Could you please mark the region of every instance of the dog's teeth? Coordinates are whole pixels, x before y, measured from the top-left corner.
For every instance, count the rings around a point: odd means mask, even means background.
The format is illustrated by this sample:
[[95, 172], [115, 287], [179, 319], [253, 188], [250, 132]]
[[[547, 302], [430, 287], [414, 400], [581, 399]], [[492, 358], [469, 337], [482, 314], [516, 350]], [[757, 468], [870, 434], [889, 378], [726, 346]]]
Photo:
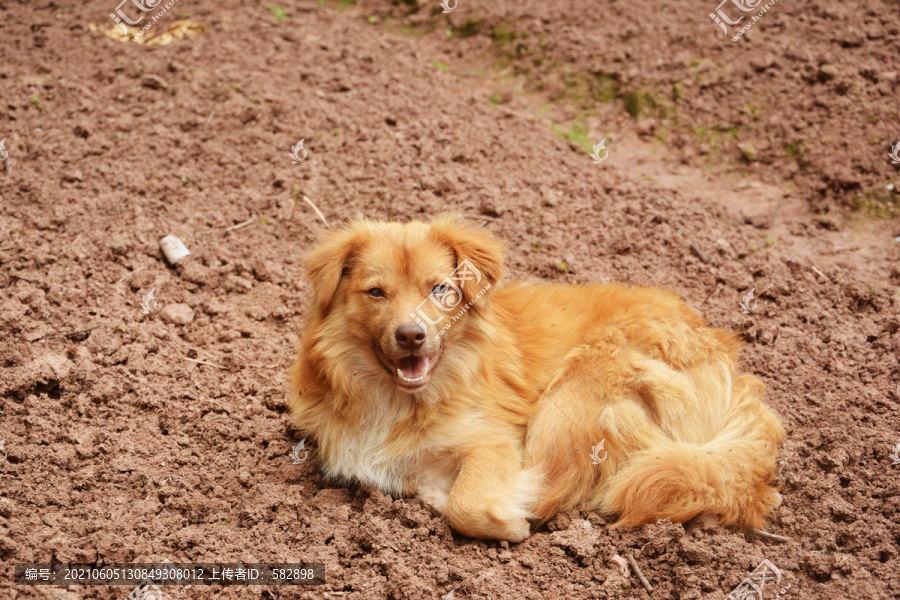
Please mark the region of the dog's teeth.
[[422, 376], [415, 378], [408, 378], [404, 376], [400, 368], [398, 368], [397, 371], [398, 376], [404, 381], [414, 383], [419, 382], [423, 380], [425, 376], [424, 373]]

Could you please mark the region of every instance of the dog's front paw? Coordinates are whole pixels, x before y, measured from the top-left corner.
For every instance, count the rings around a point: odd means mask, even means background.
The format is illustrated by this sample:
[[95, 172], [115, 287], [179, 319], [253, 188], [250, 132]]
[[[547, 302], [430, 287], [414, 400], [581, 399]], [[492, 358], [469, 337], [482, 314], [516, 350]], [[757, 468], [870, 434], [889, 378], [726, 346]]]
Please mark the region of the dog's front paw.
[[522, 542], [530, 536], [530, 525], [529, 521], [523, 518], [511, 520], [507, 525], [507, 534], [498, 536], [498, 537], [514, 543]]
[[435, 487], [427, 487], [419, 490], [417, 497], [417, 499], [430, 507], [441, 515], [445, 515], [447, 511], [447, 505], [449, 497], [449, 494]]

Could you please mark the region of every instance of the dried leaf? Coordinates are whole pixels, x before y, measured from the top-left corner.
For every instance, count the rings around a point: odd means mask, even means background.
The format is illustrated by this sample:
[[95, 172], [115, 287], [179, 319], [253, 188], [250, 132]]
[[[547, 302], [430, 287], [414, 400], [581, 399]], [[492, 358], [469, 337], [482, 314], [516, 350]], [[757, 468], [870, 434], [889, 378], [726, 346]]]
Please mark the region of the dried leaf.
[[145, 34], [141, 35], [141, 28], [119, 24], [111, 24], [105, 27], [99, 26], [93, 23], [89, 23], [89, 30], [93, 32], [99, 32], [112, 39], [123, 42], [130, 42], [150, 46], [162, 46], [170, 44], [176, 40], [183, 40], [187, 37], [201, 34], [206, 31], [206, 27], [198, 22], [187, 20], [176, 20], [163, 30], [153, 29], [148, 30]]

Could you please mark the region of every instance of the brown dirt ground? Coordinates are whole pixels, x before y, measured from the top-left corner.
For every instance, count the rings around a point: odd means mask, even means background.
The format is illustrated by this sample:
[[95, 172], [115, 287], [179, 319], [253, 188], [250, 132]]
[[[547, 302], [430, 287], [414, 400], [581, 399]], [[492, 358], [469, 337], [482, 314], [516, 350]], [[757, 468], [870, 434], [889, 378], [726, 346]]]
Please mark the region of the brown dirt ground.
[[[128, 588], [12, 586], [14, 562], [82, 562], [324, 562], [327, 584], [319, 588], [191, 588], [183, 598], [442, 598], [542, 599], [635, 598], [722, 599], [764, 558], [783, 571], [784, 599], [900, 597], [900, 481], [889, 453], [900, 440], [900, 267], [900, 225], [888, 216], [897, 196], [879, 191], [898, 177], [886, 153], [900, 135], [896, 104], [900, 15], [895, 0], [810, 7], [778, 2], [738, 44], [725, 39], [708, 17], [715, 2], [465, 3], [452, 12], [368, 0], [348, 6], [289, 0], [281, 23], [263, 3], [179, 1], [156, 28], [183, 14], [207, 26], [206, 33], [159, 48], [114, 41], [88, 29], [89, 21], [106, 26], [115, 0], [69, 4], [0, 2], [0, 133], [10, 154], [0, 166], [0, 435], [8, 455], [0, 464], [0, 560], [8, 577], [0, 586], [0, 598], [124, 598]], [[703, 517], [685, 526], [663, 522], [633, 530], [610, 530], [598, 514], [571, 510], [519, 545], [463, 539], [419, 505], [370, 490], [333, 489], [318, 476], [313, 459], [293, 466], [288, 452], [299, 440], [285, 409], [286, 374], [310, 298], [299, 260], [323, 228], [304, 195], [332, 222], [357, 214], [408, 221], [451, 208], [482, 220], [507, 241], [510, 276], [568, 283], [615, 281], [672, 288], [716, 325], [743, 332], [743, 367], [768, 383], [768, 400], [788, 428], [778, 475], [784, 499], [768, 530], [791, 539], [785, 543], [727, 532]], [[185, 241], [193, 256], [176, 269], [165, 266], [157, 240], [172, 232]], [[608, 161], [592, 165], [574, 123], [588, 128], [591, 143], [610, 137]], [[655, 589], [651, 594], [611, 560], [632, 553]], [[293, 166], [287, 153], [303, 137], [309, 158]], [[153, 288], [161, 309], [144, 316], [139, 302]], [[752, 287], [760, 300], [749, 316], [737, 304]]]

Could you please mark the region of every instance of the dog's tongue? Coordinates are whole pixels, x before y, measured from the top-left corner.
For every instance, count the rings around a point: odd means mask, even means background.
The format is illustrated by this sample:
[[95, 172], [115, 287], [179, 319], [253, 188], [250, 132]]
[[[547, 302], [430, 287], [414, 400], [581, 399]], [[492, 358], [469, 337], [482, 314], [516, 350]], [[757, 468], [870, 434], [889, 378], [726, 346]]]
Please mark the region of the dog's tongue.
[[396, 363], [403, 376], [408, 379], [417, 379], [421, 377], [427, 372], [430, 362], [427, 357], [417, 356], [409, 356], [401, 359]]

